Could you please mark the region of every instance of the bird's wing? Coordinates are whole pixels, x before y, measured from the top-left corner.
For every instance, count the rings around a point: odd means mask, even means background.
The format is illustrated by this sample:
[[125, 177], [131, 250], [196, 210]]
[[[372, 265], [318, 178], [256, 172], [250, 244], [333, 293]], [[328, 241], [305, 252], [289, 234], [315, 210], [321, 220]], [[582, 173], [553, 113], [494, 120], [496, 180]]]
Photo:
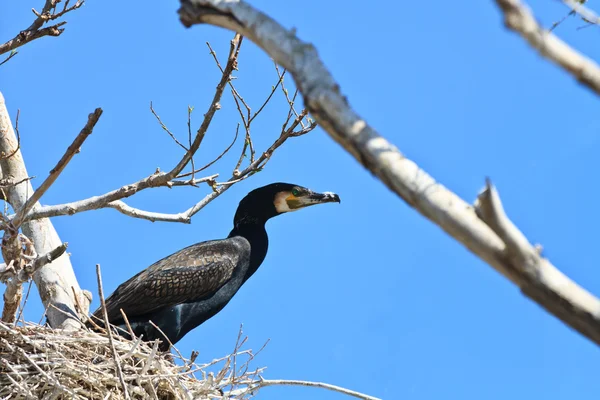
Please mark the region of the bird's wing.
[[[129, 317], [133, 317], [143, 315], [165, 307], [169, 307], [181, 303], [192, 302], [213, 294], [230, 279], [241, 257], [245, 256], [244, 252], [249, 252], [249, 248], [242, 248], [236, 243], [228, 239], [221, 241], [215, 241], [200, 243], [181, 250], [157, 262], [119, 286], [115, 291], [105, 302], [109, 320], [114, 323], [122, 319], [120, 308]], [[94, 314], [98, 318], [103, 319], [102, 309], [98, 309]]]

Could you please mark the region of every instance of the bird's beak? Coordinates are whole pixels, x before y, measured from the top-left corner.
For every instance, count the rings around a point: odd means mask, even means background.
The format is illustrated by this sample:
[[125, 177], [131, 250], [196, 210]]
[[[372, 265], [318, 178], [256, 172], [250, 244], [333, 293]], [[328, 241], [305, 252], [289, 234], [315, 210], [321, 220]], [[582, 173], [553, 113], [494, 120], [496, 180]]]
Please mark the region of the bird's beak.
[[295, 196], [291, 195], [286, 199], [288, 205], [290, 209], [295, 210], [306, 207], [314, 205], [335, 202], [340, 203], [340, 197], [336, 194], [331, 192], [317, 193], [313, 192], [303, 193], [303, 194], [299, 196]]

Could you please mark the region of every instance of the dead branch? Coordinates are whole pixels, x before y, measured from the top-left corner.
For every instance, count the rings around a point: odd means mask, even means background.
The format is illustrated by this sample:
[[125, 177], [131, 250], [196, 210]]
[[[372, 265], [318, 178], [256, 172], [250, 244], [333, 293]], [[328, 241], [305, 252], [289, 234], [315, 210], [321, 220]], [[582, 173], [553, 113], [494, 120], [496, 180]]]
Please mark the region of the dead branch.
[[102, 108], [97, 108], [93, 113], [89, 114], [87, 123], [69, 147], [53, 169], [50, 171], [49, 175], [46, 179], [20, 209], [12, 220], [12, 223], [15, 228], [19, 227], [23, 221], [23, 218], [40, 199], [55, 181], [76, 153], [80, 152], [80, 148], [89, 135], [91, 134], [102, 113]]
[[[506, 27], [518, 33], [535, 49], [543, 56], [565, 70], [581, 83], [591, 89], [597, 94], [600, 94], [600, 68], [597, 63], [578, 52], [553, 34], [545, 30], [540, 26], [527, 6], [521, 0], [495, 0], [502, 11], [504, 15], [504, 22]], [[577, 10], [581, 10], [582, 5], [572, 4]]]
[[[30, 280], [34, 273], [57, 258], [64, 254], [67, 248], [68, 243], [63, 243], [62, 245], [43, 255], [36, 258], [29, 262], [19, 263], [12, 259], [8, 265], [4, 264], [0, 264], [0, 282], [4, 283], [7, 287], [4, 294], [4, 303], [2, 315], [2, 322], [10, 323], [14, 322], [17, 309], [22, 297], [22, 285]], [[35, 252], [33, 248], [29, 248], [29, 252], [25, 252], [25, 255], [33, 256]]]
[[[224, 89], [231, 76], [239, 53], [239, 34], [231, 42], [230, 51], [227, 63], [208, 110], [205, 114], [202, 124], [197, 131], [193, 142], [182, 158], [170, 172], [157, 172], [141, 180], [101, 195], [69, 203], [51, 206], [37, 207], [26, 214], [21, 220], [26, 221], [65, 215], [72, 215], [76, 213], [103, 208], [113, 208], [127, 215], [138, 218], [148, 219], [152, 221], [189, 222], [189, 219], [158, 213], [145, 212], [131, 207], [122, 202], [117, 201], [129, 197], [142, 190], [154, 187], [169, 187], [182, 184], [172, 182], [188, 164], [199, 147], [206, 133], [216, 111], [220, 109], [220, 101]], [[213, 178], [208, 177], [187, 181], [190, 186], [200, 182], [207, 181]], [[8, 219], [12, 221], [19, 215], [10, 215]], [[160, 120], [161, 126], [166, 128]]]
[[46, 36], [52, 36], [56, 37], [61, 35], [65, 31], [62, 27], [67, 23], [66, 21], [60, 22], [56, 24], [45, 28], [40, 28], [46, 23], [57, 19], [69, 12], [77, 9], [83, 5], [84, 0], [78, 0], [73, 6], [68, 7], [69, 0], [66, 2], [63, 10], [57, 13], [55, 9], [60, 0], [46, 0], [46, 1], [41, 13], [32, 8], [32, 11], [37, 17], [30, 27], [20, 32], [12, 39], [3, 44], [0, 44], [0, 55], [13, 50], [26, 44], [36, 39]]
[[299, 386], [321, 388], [329, 390], [364, 400], [380, 400], [378, 398], [364, 394], [344, 388], [337, 386], [325, 383], [296, 380], [269, 380], [261, 379], [256, 386], [257, 390], [259, 388], [271, 386]]
[[[180, 19], [185, 26], [207, 23], [239, 32], [254, 42], [291, 73], [310, 113], [331, 136], [361, 163], [402, 199], [520, 287], [524, 293], [566, 323], [596, 343], [600, 345], [600, 301], [563, 275], [547, 260], [539, 256], [525, 266], [520, 257], [513, 257], [508, 243], [475, 213], [475, 209], [436, 181], [372, 128], [350, 107], [339, 86], [318, 56], [315, 47], [298, 39], [293, 31], [285, 29], [275, 21], [246, 3], [221, 0], [181, 0]], [[543, 41], [543, 54], [562, 62], [581, 80], [596, 91], [600, 92], [600, 75], [595, 64], [577, 54], [552, 35], [540, 32], [539, 27], [528, 12], [524, 12], [518, 0], [496, 0], [505, 13], [509, 26], [521, 27], [526, 38], [539, 49]], [[533, 274], [530, 268], [537, 268]], [[520, 242], [516, 237], [512, 242]]]
[[[75, 276], [69, 257], [62, 256], [52, 262], [39, 269], [33, 276], [43, 303], [46, 309], [49, 323], [55, 328], [76, 329], [80, 327], [79, 318], [68, 318], [69, 312], [74, 315], [75, 306], [73, 296], [73, 289], [79, 296], [85, 308], [89, 307], [90, 293], [81, 290]], [[7, 200], [15, 210], [20, 210], [26, 203], [33, 190], [31, 183], [24, 179], [29, 177], [19, 147], [19, 142], [14, 131], [3, 96], [0, 93], [0, 155], [0, 169], [3, 173], [1, 178], [17, 182], [24, 180], [21, 184], [3, 189]], [[22, 223], [23, 234], [32, 241], [38, 254], [45, 254], [60, 246], [62, 242], [50, 221], [45, 219]], [[38, 205], [34, 205], [34, 211]]]

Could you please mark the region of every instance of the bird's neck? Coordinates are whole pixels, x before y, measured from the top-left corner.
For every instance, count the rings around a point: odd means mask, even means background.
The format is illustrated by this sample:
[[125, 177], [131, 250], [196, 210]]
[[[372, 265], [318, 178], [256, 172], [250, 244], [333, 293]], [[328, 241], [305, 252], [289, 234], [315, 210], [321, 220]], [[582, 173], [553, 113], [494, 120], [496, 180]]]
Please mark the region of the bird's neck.
[[268, 247], [268, 236], [265, 227], [266, 221], [258, 219], [251, 219], [235, 225], [228, 237], [240, 236], [245, 238], [250, 244], [251, 248], [250, 261], [248, 269], [244, 277], [244, 282], [252, 276], [263, 262], [267, 253]]

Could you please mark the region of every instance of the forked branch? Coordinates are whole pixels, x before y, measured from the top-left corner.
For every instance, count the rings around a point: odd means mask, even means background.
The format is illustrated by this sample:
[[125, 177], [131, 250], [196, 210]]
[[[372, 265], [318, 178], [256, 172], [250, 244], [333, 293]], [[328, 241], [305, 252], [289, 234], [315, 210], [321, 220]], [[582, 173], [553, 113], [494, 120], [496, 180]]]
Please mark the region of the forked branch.
[[41, 27], [49, 21], [53, 21], [63, 16], [67, 13], [77, 9], [84, 4], [84, 0], [79, 0], [70, 7], [68, 5], [68, 0], [61, 11], [56, 12], [56, 7], [60, 0], [46, 0], [45, 4], [41, 12], [31, 9], [37, 18], [34, 21], [28, 28], [20, 32], [12, 39], [0, 45], [0, 55], [13, 50], [26, 44], [36, 39], [46, 36], [60, 36], [64, 31], [63, 27], [67, 21], [60, 22], [51, 26], [44, 28]]

